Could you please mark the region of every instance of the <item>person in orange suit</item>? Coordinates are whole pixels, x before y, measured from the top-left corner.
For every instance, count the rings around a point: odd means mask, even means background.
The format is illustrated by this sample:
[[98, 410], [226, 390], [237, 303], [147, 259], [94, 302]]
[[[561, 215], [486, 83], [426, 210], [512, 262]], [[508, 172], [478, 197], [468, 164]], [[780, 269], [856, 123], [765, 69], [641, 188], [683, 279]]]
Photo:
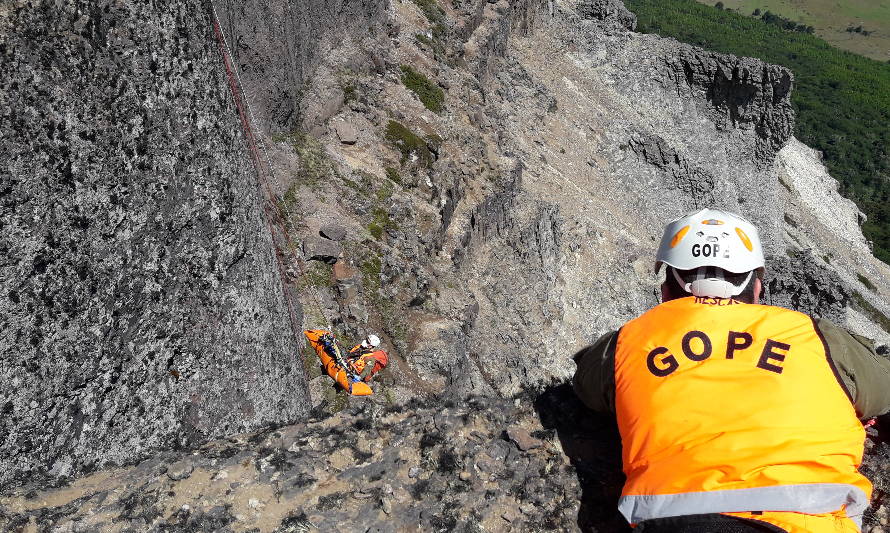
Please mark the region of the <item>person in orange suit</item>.
[[388, 362], [388, 357], [385, 351], [378, 349], [381, 343], [380, 338], [373, 334], [370, 334], [359, 344], [349, 350], [349, 354], [350, 363], [358, 376], [365, 382], [370, 382], [375, 374], [387, 366]]

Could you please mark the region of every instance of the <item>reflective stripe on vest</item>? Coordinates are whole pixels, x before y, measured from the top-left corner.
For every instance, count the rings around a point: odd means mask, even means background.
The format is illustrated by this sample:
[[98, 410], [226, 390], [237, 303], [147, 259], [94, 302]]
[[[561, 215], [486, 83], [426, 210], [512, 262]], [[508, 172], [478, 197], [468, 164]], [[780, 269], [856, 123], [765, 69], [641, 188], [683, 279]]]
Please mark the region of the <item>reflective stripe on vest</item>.
[[865, 434], [845, 390], [839, 382], [824, 343], [809, 316], [780, 308], [690, 297], [663, 303], [621, 328], [615, 348], [615, 400], [626, 480], [619, 508], [631, 523], [656, 518], [710, 512], [764, 511], [833, 512], [845, 506], [849, 518], [858, 518], [868, 504], [872, 485], [857, 470], [862, 458]]
[[869, 499], [860, 488], [852, 485], [824, 483], [789, 485], [742, 489], [684, 493], [680, 494], [623, 496], [619, 500], [619, 510], [631, 524], [655, 518], [723, 512], [742, 512], [756, 510], [788, 511], [812, 514], [828, 513], [846, 506], [846, 514], [861, 527], [863, 513], [869, 504]]

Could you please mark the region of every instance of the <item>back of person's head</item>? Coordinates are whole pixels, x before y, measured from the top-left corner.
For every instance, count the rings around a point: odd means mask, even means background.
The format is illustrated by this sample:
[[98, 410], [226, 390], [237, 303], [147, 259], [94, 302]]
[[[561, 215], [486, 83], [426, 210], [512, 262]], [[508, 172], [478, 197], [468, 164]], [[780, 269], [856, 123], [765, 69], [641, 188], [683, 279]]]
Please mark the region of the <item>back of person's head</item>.
[[666, 264], [664, 299], [669, 300], [692, 295], [701, 297], [732, 298], [751, 303], [755, 298], [755, 278], [761, 277], [764, 271], [764, 259], [757, 229], [749, 221], [734, 213], [713, 209], [703, 209], [674, 220], [666, 226], [656, 257], [656, 272], [662, 264]]

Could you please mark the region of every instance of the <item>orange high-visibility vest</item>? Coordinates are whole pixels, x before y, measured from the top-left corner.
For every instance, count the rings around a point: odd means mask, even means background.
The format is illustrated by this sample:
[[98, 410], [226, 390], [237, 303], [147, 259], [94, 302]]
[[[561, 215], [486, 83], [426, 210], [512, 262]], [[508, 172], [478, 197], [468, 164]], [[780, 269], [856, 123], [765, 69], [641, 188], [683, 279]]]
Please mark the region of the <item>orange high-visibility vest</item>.
[[663, 303], [620, 328], [615, 353], [615, 408], [622, 441], [624, 470], [627, 477], [618, 508], [631, 524], [662, 517], [721, 512], [784, 511], [812, 514], [829, 513], [843, 509], [858, 525], [870, 499], [871, 483], [857, 471], [862, 459], [865, 433], [827, 351], [827, 347], [809, 316], [781, 308], [714, 299], [689, 297]]
[[353, 368], [356, 373], [361, 374], [369, 363], [374, 365], [374, 366], [371, 374], [363, 380], [369, 382], [372, 376], [387, 366], [388, 362], [388, 357], [385, 351], [371, 348], [374, 351], [369, 351], [365, 353], [361, 353], [365, 348], [360, 344], [352, 348], [349, 353], [355, 356], [360, 353], [352, 363]]

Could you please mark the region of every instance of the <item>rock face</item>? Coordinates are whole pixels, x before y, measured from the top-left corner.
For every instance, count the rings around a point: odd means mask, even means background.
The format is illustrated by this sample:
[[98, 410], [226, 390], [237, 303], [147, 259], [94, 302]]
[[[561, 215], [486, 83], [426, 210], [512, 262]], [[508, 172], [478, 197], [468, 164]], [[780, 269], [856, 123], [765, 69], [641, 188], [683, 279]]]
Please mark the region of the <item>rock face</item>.
[[[289, 220], [295, 241], [311, 242], [332, 219], [346, 230], [336, 270], [322, 272], [301, 295], [304, 306], [324, 307], [303, 323], [307, 329], [329, 321], [350, 341], [375, 331], [393, 356], [391, 392], [397, 398], [433, 393], [459, 398], [469, 395], [508, 395], [566, 380], [575, 369], [570, 357], [576, 350], [658, 303], [658, 281], [651, 270], [656, 241], [667, 221], [699, 207], [717, 206], [741, 213], [758, 226], [767, 251], [767, 300], [847, 324], [881, 320], [882, 299], [849, 286], [857, 278], [826, 265], [831, 229], [816, 247], [789, 229], [789, 205], [812, 201], [789, 194], [781, 174], [812, 175], [802, 162], [783, 171], [782, 147], [793, 144], [792, 75], [788, 70], [754, 60], [709, 52], [655, 36], [632, 33], [633, 17], [620, 3], [611, 0], [490, 2], [481, 0], [422, 7], [426, 3], [394, 2], [384, 23], [388, 33], [344, 40], [323, 57], [303, 83], [300, 110], [327, 110], [302, 124], [311, 133], [273, 144], [281, 176], [302, 168], [282, 185], [283, 198], [305, 207], [305, 215]], [[354, 125], [357, 143], [345, 145], [336, 129], [340, 124]], [[876, 265], [866, 270], [880, 292], [889, 288]], [[405, 79], [405, 67], [426, 79], [423, 91]], [[435, 113], [422, 100], [439, 90], [441, 101]], [[868, 302], [856, 311], [858, 293]]]
[[819, 317], [828, 319], [838, 324], [844, 324], [846, 320], [846, 312], [851, 299], [851, 290], [834, 270], [824, 268], [820, 264], [819, 258], [810, 250], [804, 250], [782, 257], [772, 257], [770, 263], [771, 273], [769, 281], [765, 284], [764, 299], [765, 303], [784, 307]]
[[[533, 399], [474, 398], [458, 404], [415, 401], [402, 406], [357, 406], [329, 417], [211, 442], [192, 453], [168, 452], [134, 466], [82, 478], [59, 490], [30, 485], [0, 498], [0, 528], [4, 531], [132, 531], [158, 533], [171, 531], [276, 533], [346, 531], [400, 532], [413, 530], [495, 532], [550, 531], [632, 533], [616, 506], [623, 482], [620, 444], [614, 420], [588, 411], [565, 385], [546, 389]], [[879, 489], [887, 485], [890, 450], [877, 428], [869, 428], [864, 468]], [[880, 501], [864, 515], [864, 532], [883, 533], [889, 507]]]
[[[60, 477], [106, 462], [131, 461], [150, 448], [184, 446], [302, 414], [346, 412], [326, 419], [213, 443], [191, 455], [172, 452], [119, 472], [119, 492], [89, 488], [111, 472], [77, 482], [73, 493], [23, 489], [0, 499], [0, 527], [21, 528], [42, 522], [69, 529], [200, 530], [406, 529], [526, 530], [549, 529], [623, 531], [614, 507], [620, 482], [613, 427], [580, 407], [563, 384], [574, 371], [572, 353], [659, 302], [652, 255], [666, 220], [709, 205], [740, 212], [756, 224], [766, 245], [768, 302], [797, 308], [876, 335], [887, 324], [890, 272], [872, 258], [855, 225], [856, 213], [839, 198], [817, 157], [791, 138], [790, 72], [752, 60], [714, 54], [658, 37], [633, 33], [633, 16], [616, 1], [474, 0], [448, 2], [361, 0], [290, 2], [257, 1], [217, 6], [262, 130], [273, 180], [271, 200], [283, 220], [279, 246], [301, 328], [333, 327], [346, 347], [371, 332], [381, 336], [391, 363], [374, 380], [375, 395], [352, 399], [336, 393], [310, 350], [295, 370], [287, 313], [259, 201], [206, 13], [187, 1], [161, 11], [126, 3], [108, 4], [109, 13], [18, 9], [7, 19], [3, 90], [16, 104], [5, 109], [3, 203], [3, 320], [4, 350], [0, 370], [18, 392], [2, 396], [5, 482], [15, 484], [27, 473]], [[117, 64], [93, 81], [59, 73], [93, 72]], [[59, 66], [29, 55], [38, 41]], [[302, 366], [310, 374], [310, 399], [302, 392]], [[505, 399], [524, 394], [518, 407]]]
[[582, 17], [616, 25], [626, 30], [635, 31], [637, 21], [636, 15], [629, 11], [620, 0], [583, 0], [577, 4], [577, 11]]
[[793, 79], [792, 73], [783, 67], [766, 64], [753, 58], [744, 58], [704, 51], [687, 45], [681, 45], [673, 56], [665, 60], [679, 89], [685, 87], [699, 97], [704, 97], [713, 107], [713, 117], [719, 130], [752, 130], [756, 132], [756, 143], [757, 153], [764, 162], [770, 162], [793, 134], [794, 116], [790, 101]]
[[[476, 399], [459, 406], [419, 402], [397, 407], [366, 406], [339, 413], [331, 418], [211, 442], [194, 454], [167, 453], [112, 474], [86, 477], [63, 489], [29, 492], [30, 487], [0, 499], [0, 529], [17, 532], [35, 524], [49, 530], [73, 530], [269, 532], [316, 531], [579, 531], [630, 531], [603, 494], [617, 495], [622, 480], [614, 423], [585, 411], [570, 391], [555, 389], [534, 403], [504, 399]], [[597, 456], [585, 456], [584, 446], [598, 446]], [[583, 427], [574, 424], [580, 417], [587, 422]]]
[[783, 231], [787, 248], [782, 255], [788, 257], [783, 262], [794, 265], [791, 279], [810, 280], [801, 291], [785, 291], [792, 300], [780, 299], [778, 304], [791, 306], [800, 303], [805, 310], [815, 302], [819, 308], [826, 305], [832, 319], [859, 334], [873, 339], [879, 344], [890, 345], [890, 289], [890, 267], [873, 257], [868, 244], [859, 227], [863, 216], [853, 202], [840, 196], [837, 181], [829, 175], [821, 160], [821, 155], [793, 138], [779, 153], [777, 158], [779, 193], [785, 205]]
[[2, 43], [0, 129], [0, 221], [0, 288], [0, 489], [28, 480], [63, 478], [109, 464], [132, 461], [157, 448], [191, 446], [213, 437], [304, 417], [308, 405], [304, 370], [293, 362], [296, 345], [253, 170], [204, 2], [186, 0], [155, 7], [141, 2], [102, 1], [87, 7], [75, 2], [16, 3], [4, 8], [0, 31]]

